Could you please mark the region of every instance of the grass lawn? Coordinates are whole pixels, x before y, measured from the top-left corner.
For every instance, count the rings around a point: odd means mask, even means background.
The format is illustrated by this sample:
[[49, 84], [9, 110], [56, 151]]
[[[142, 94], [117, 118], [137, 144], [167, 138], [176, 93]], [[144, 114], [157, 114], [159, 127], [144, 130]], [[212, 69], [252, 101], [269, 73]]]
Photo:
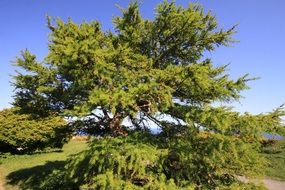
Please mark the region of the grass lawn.
[[268, 153], [263, 153], [264, 156], [268, 158], [269, 162], [268, 169], [267, 167], [266, 174], [267, 176], [274, 179], [278, 179], [284, 181], [285, 181], [285, 140], [284, 140], [270, 147], [266, 147], [268, 148], [264, 151]]
[[[5, 184], [5, 189], [9, 190], [13, 190], [20, 189], [16, 184], [20, 184], [21, 189], [27, 189], [32, 186], [35, 180], [38, 180], [46, 174], [50, 173], [53, 169], [57, 169], [64, 166], [64, 162], [70, 155], [78, 153], [87, 148], [87, 144], [86, 141], [81, 141], [71, 140], [69, 143], [65, 144], [61, 151], [53, 151], [45, 153], [38, 153], [27, 155], [5, 155], [0, 158], [0, 181], [7, 182], [7, 176], [9, 184]], [[21, 185], [23, 183], [31, 185], [26, 187]]]

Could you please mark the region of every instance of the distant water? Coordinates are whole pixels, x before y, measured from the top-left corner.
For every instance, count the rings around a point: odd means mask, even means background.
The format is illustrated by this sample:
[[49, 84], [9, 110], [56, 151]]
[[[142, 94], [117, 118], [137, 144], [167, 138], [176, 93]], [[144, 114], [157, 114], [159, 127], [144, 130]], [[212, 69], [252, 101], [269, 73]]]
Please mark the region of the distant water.
[[[263, 133], [263, 135], [266, 139], [275, 140], [283, 140], [285, 139], [284, 137], [280, 135], [267, 133]], [[151, 132], [154, 134], [159, 134], [161, 131], [161, 129], [157, 128], [151, 128]]]
[[284, 137], [280, 135], [273, 134], [267, 133], [263, 133], [263, 136], [268, 139], [273, 140], [284, 140]]

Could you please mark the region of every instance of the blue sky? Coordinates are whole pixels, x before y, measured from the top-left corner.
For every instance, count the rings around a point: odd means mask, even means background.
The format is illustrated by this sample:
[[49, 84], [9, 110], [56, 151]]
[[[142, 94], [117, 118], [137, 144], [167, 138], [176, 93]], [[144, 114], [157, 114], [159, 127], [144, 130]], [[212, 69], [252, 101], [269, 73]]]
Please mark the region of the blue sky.
[[[251, 89], [243, 92], [244, 98], [237, 103], [232, 104], [236, 110], [243, 112], [246, 111], [253, 113], [268, 112], [285, 102], [285, 46], [285, 0], [197, 0], [193, 1], [181, 0], [176, 0], [177, 5], [187, 6], [189, 2], [197, 2], [203, 5], [206, 11], [211, 10], [216, 17], [222, 28], [228, 28], [235, 24], [239, 24], [234, 39], [238, 40], [238, 43], [233, 44], [233, 47], [219, 48], [207, 56], [213, 59], [214, 65], [230, 64], [229, 68], [232, 78], [236, 78], [246, 73], [253, 77], [261, 77], [261, 79], [249, 83]], [[65, 20], [70, 17], [76, 22], [99, 20], [102, 25], [104, 30], [112, 28], [112, 18], [120, 13], [119, 9], [114, 4], [118, 4], [123, 7], [127, 6], [129, 1], [125, 0], [105, 0], [103, 1], [85, 0], [2, 0], [0, 2], [0, 105], [0, 109], [10, 107], [10, 102], [12, 102], [13, 89], [10, 84], [15, 68], [12, 66], [12, 62], [22, 49], [27, 48], [38, 56], [40, 61], [47, 53], [48, 35], [49, 32], [46, 26], [45, 14], [55, 17], [59, 17]], [[153, 10], [160, 0], [141, 0], [141, 10], [143, 17], [150, 19], [154, 17]]]

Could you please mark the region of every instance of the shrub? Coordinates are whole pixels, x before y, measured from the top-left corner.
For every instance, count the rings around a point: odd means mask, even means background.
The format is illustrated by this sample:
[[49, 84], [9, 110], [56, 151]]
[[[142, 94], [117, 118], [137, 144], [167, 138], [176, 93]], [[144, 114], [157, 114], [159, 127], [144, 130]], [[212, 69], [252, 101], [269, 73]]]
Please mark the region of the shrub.
[[27, 114], [20, 114], [17, 108], [12, 108], [0, 111], [0, 151], [3, 152], [8, 152], [8, 151], [16, 153], [30, 151], [47, 147], [61, 147], [68, 139], [71, 132], [66, 122], [62, 117], [56, 116], [50, 116], [42, 118], [37, 118], [31, 115]]

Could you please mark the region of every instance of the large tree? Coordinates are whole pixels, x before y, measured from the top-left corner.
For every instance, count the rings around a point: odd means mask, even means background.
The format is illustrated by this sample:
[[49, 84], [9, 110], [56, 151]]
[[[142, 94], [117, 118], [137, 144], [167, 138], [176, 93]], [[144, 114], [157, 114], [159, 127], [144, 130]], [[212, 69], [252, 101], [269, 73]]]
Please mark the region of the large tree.
[[[200, 6], [191, 4], [186, 8], [165, 1], [156, 7], [154, 20], [146, 20], [141, 17], [138, 3], [131, 3], [126, 9], [122, 9], [122, 15], [113, 19], [115, 29], [108, 31], [102, 31], [99, 21], [77, 24], [70, 20], [64, 23], [61, 19], [54, 20], [48, 17], [48, 26], [51, 31], [49, 39], [49, 53], [42, 62], [37, 61], [35, 56], [27, 50], [23, 51], [21, 55], [16, 61], [16, 65], [27, 71], [14, 77], [15, 81], [16, 92], [14, 105], [21, 108], [22, 112], [31, 113], [43, 117], [56, 113], [66, 116], [79, 117], [79, 121], [89, 129], [114, 137], [132, 135], [133, 130], [146, 131], [151, 127], [148, 123], [159, 126], [162, 132], [153, 141], [156, 148], [166, 150], [160, 172], [166, 176], [166, 180], [173, 179], [177, 188], [190, 184], [200, 186], [205, 184], [209, 187], [220, 186], [219, 181], [223, 181], [222, 186], [236, 175], [249, 175], [260, 172], [261, 160], [257, 154], [259, 150], [262, 133], [283, 131], [280, 116], [284, 115], [283, 109], [279, 108], [267, 114], [254, 115], [235, 112], [227, 107], [215, 107], [213, 103], [218, 102], [229, 102], [239, 100], [241, 91], [247, 89], [248, 74], [235, 80], [231, 79], [226, 71], [228, 66], [215, 66], [210, 59], [204, 57], [205, 52], [212, 52], [219, 46], [229, 46], [233, 41], [231, 37], [236, 28], [220, 29], [215, 18], [210, 12], [205, 13]], [[121, 180], [130, 180], [133, 185], [140, 181], [139, 186], [143, 186], [150, 182], [150, 177], [147, 181], [138, 170], [140, 176], [126, 172], [122, 174], [120, 169]], [[108, 175], [115, 178], [108, 169], [97, 171], [98, 175]], [[128, 119], [132, 126], [128, 127], [123, 125], [123, 119]], [[139, 137], [138, 142], [148, 144], [143, 137]], [[99, 154], [98, 159], [103, 160]]]

